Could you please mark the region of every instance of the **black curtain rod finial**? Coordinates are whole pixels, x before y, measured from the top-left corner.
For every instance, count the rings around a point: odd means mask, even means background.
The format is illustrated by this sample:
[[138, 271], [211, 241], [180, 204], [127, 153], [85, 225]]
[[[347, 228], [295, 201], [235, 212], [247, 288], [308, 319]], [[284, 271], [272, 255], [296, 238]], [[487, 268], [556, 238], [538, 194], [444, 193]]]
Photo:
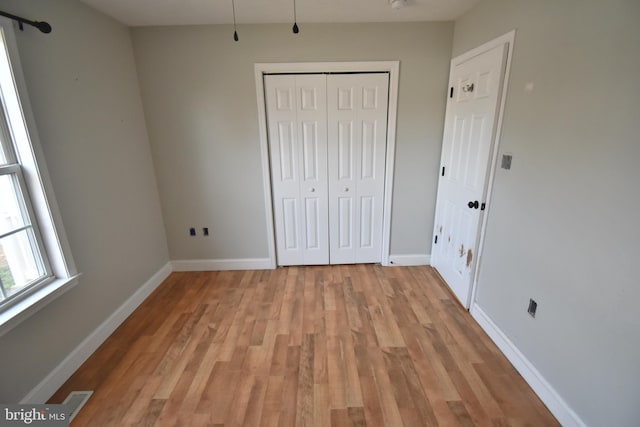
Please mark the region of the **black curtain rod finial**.
[[21, 30], [23, 29], [22, 24], [27, 24], [32, 26], [38, 29], [43, 33], [49, 33], [53, 30], [50, 24], [44, 21], [33, 21], [11, 14], [6, 12], [0, 11], [0, 16], [4, 16], [8, 18], [18, 22]]
[[39, 21], [41, 22], [35, 22], [34, 25], [37, 29], [38, 28], [41, 32], [46, 34], [51, 33], [52, 29], [51, 25], [48, 23], [44, 21]]

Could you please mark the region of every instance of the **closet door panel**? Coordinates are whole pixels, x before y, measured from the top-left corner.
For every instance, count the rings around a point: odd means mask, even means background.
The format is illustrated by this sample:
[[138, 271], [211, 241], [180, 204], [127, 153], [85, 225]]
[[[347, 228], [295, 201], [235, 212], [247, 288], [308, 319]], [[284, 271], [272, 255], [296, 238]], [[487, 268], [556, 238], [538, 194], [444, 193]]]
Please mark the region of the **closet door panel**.
[[330, 260], [332, 264], [380, 262], [382, 254], [382, 231], [388, 100], [388, 73], [375, 74], [359, 74], [329, 75], [327, 80], [328, 124], [329, 226], [330, 238]]
[[322, 75], [265, 75], [265, 97], [266, 101], [273, 201], [277, 259], [278, 265], [329, 264], [328, 217], [326, 90], [326, 77]]

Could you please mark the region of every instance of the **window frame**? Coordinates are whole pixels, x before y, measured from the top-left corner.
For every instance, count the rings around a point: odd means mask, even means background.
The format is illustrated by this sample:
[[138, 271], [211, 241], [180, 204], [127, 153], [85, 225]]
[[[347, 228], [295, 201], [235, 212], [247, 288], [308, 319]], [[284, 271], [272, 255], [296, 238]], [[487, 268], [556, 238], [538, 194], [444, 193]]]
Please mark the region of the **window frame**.
[[[0, 176], [13, 175], [23, 197], [23, 216], [27, 216], [33, 231], [34, 240], [45, 272], [38, 280], [21, 290], [13, 297], [0, 303], [0, 337], [43, 307], [78, 284], [79, 275], [76, 269], [57, 204], [54, 195], [33, 115], [17, 48], [15, 26], [13, 22], [5, 18], [0, 18], [0, 88], [2, 107], [0, 114], [0, 127], [5, 136], [4, 154], [9, 164], [0, 166]], [[12, 80], [11, 90], [7, 92], [8, 80]]]
[[[7, 290], [4, 285], [0, 283], [0, 310], [4, 310], [13, 305], [37, 290], [51, 282], [54, 278], [40, 232], [35, 218], [33, 209], [21, 166], [18, 162], [5, 165], [0, 165], [0, 178], [6, 176], [12, 179], [12, 184], [24, 224], [0, 234], [0, 240], [20, 233], [26, 231], [27, 237], [36, 266], [40, 273], [38, 278], [27, 284], [21, 289], [9, 296], [5, 295]], [[0, 120], [2, 120], [1, 113]]]

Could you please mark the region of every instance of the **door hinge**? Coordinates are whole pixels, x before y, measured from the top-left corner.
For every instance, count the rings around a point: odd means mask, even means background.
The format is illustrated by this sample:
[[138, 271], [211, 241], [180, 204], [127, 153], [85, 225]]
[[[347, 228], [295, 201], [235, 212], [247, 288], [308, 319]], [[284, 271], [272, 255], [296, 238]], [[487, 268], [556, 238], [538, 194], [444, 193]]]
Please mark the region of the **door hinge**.
[[434, 244], [437, 244], [438, 238], [437, 234], [435, 237]]
[[450, 98], [453, 98], [454, 89], [452, 86], [450, 89]]
[[445, 176], [445, 168], [443, 165], [441, 175], [444, 176]]

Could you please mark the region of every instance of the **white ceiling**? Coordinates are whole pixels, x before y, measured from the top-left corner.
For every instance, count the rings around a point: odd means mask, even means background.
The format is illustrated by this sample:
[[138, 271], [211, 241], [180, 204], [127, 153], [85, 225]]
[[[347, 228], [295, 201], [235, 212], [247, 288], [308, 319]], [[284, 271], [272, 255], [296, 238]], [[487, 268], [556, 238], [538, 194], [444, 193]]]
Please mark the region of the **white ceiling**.
[[[407, 5], [399, 9], [392, 9], [388, 0], [296, 0], [297, 23], [389, 22], [410, 21], [447, 21], [454, 20], [475, 5], [480, 0], [407, 0]], [[232, 0], [81, 0], [81, 1], [129, 26], [172, 25], [222, 24], [232, 23]], [[293, 0], [235, 0], [236, 19], [238, 24], [249, 23], [289, 23], [293, 21]]]

